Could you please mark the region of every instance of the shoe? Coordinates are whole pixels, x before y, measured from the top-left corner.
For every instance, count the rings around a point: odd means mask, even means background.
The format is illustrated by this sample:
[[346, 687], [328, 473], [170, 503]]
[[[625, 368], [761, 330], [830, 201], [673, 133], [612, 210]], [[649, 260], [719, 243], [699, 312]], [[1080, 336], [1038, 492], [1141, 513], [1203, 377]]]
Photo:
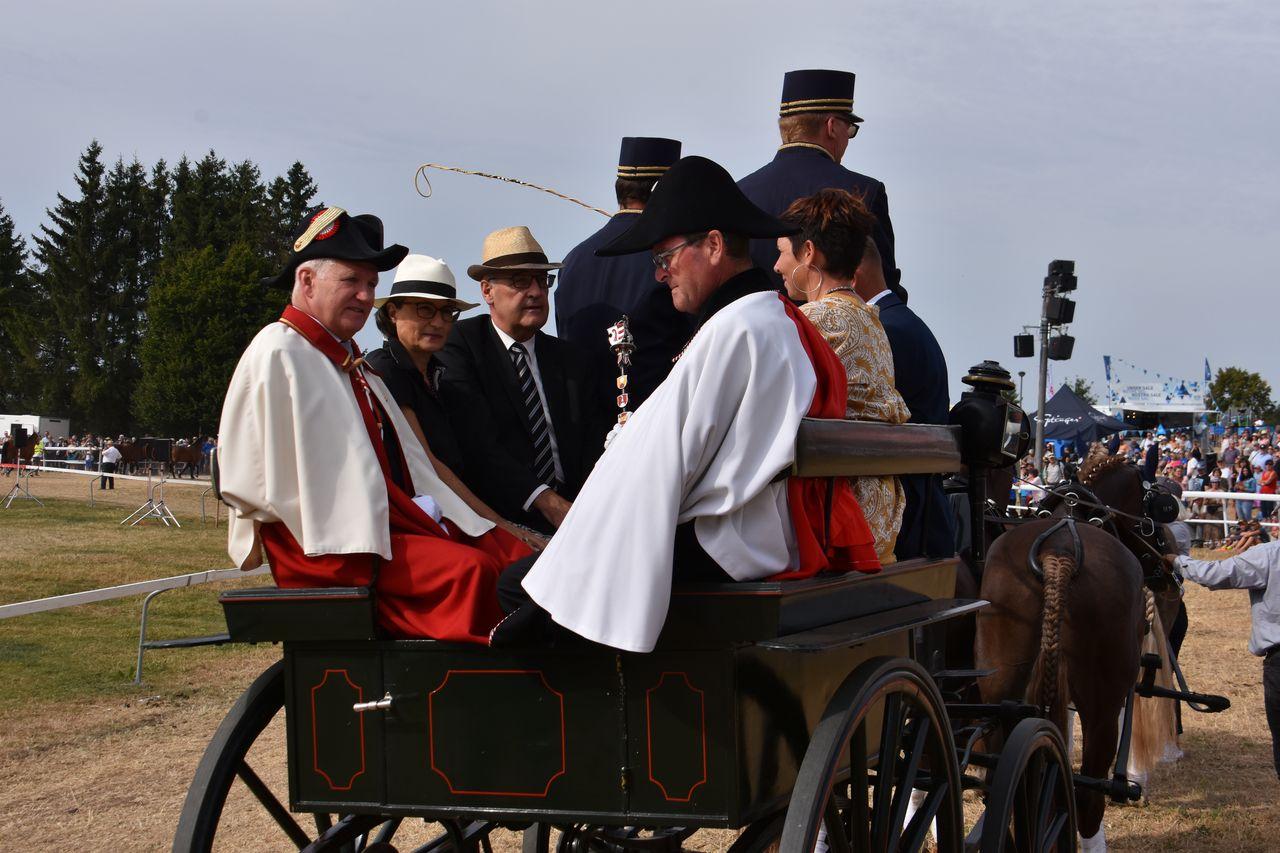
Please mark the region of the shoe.
[[547, 646], [552, 636], [552, 620], [547, 612], [533, 603], [523, 605], [508, 615], [491, 630], [489, 637], [489, 645], [493, 648], [505, 648], [535, 646]]

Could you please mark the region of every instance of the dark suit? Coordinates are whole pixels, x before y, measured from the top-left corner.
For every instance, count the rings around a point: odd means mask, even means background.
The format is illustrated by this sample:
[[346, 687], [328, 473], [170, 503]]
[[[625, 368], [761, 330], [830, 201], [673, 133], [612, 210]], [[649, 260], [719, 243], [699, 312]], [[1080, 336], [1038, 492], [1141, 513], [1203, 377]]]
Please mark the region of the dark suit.
[[629, 375], [630, 409], [635, 410], [669, 374], [673, 360], [692, 335], [692, 319], [679, 313], [672, 304], [669, 287], [656, 281], [654, 265], [648, 252], [600, 259], [593, 253], [629, 229], [639, 217], [634, 213], [617, 213], [602, 228], [567, 254], [557, 282], [554, 297], [558, 336], [586, 350], [608, 383], [617, 374], [616, 357], [608, 343], [606, 329], [627, 314], [636, 346]]
[[[894, 238], [884, 183], [875, 179], [849, 170], [834, 161], [825, 151], [805, 146], [781, 148], [771, 162], [739, 181], [738, 185], [752, 202], [769, 213], [779, 217], [794, 200], [828, 188], [843, 189], [861, 197], [869, 211], [876, 217], [877, 223], [872, 235], [882, 259], [886, 283], [892, 285], [898, 282], [894, 249]], [[755, 265], [767, 271], [780, 288], [782, 280], [772, 271], [778, 257], [775, 239], [751, 241], [751, 254]]]
[[[934, 335], [921, 319], [891, 291], [875, 303], [893, 354], [896, 387], [910, 410], [912, 423], [947, 424], [949, 411], [948, 375], [944, 355]], [[950, 508], [942, 488], [941, 478], [935, 475], [913, 475], [901, 477], [906, 497], [902, 526], [894, 550], [899, 560], [919, 556], [948, 556], [954, 553], [955, 542]]]
[[[522, 507], [540, 483], [533, 470], [534, 444], [514, 365], [487, 314], [456, 322], [444, 350], [437, 357], [444, 367], [443, 383], [463, 396], [475, 417], [482, 419], [497, 445], [475, 478], [477, 495], [505, 518], [548, 532], [550, 527], [537, 510], [525, 511]], [[573, 344], [539, 332], [535, 337], [534, 352], [565, 482], [556, 491], [568, 500], [574, 498], [603, 449], [603, 440], [613, 421], [609, 408], [613, 398], [602, 399], [600, 391], [603, 383], [592, 363]]]

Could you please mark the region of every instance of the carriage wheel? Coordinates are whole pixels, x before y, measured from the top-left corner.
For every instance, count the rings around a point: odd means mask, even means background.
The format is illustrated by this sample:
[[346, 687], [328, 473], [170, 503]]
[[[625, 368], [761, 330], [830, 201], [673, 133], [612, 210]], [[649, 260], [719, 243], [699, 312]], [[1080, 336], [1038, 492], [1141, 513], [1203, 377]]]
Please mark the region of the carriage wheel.
[[[266, 669], [237, 700], [212, 738], [198, 766], [180, 816], [173, 846], [174, 853], [211, 853], [220, 826], [232, 826], [249, 815], [224, 815], [228, 797], [238, 780], [246, 787], [262, 810], [273, 819], [283, 835], [275, 839], [254, 837], [253, 848], [271, 848], [287, 839], [299, 850], [357, 853], [394, 850], [390, 845], [401, 825], [401, 818], [375, 815], [292, 814], [250, 762], [250, 750], [283, 709], [285, 696], [283, 660]], [[444, 823], [445, 834], [416, 851], [489, 849], [488, 834], [492, 825], [479, 823], [468, 824]]]
[[[938, 689], [925, 670], [910, 659], [877, 658], [864, 663], [838, 687], [812, 736], [801, 765], [781, 832], [780, 853], [812, 853], [823, 827], [831, 853], [921, 851], [929, 842], [931, 825], [936, 819], [937, 849], [941, 853], [959, 853], [963, 845], [962, 788], [948, 718]], [[913, 789], [925, 792], [924, 800], [909, 822], [906, 818]]]
[[1027, 718], [1018, 723], [1001, 751], [987, 796], [986, 810], [982, 818], [981, 849], [984, 853], [1039, 853], [1051, 850], [1063, 852], [1076, 850], [1076, 810], [1071, 768], [1060, 733], [1050, 721], [1038, 718]]

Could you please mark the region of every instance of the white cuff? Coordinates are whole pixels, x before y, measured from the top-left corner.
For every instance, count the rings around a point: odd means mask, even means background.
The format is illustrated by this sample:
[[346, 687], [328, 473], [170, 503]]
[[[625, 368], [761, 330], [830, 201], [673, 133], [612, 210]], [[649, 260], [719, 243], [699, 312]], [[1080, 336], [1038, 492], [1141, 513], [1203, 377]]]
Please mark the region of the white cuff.
[[532, 505], [539, 495], [545, 491], [549, 490], [549, 486], [544, 484], [537, 487], [530, 495], [527, 499], [522, 508], [525, 512], [530, 511]]

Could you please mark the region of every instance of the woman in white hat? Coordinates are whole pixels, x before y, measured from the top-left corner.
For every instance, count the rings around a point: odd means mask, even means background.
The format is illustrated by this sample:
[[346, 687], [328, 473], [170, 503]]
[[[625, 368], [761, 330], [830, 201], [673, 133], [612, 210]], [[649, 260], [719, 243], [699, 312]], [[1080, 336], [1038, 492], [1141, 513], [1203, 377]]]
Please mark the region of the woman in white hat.
[[389, 295], [375, 299], [375, 324], [386, 340], [384, 346], [367, 354], [365, 360], [384, 381], [431, 460], [436, 472], [476, 513], [494, 522], [538, 550], [547, 540], [500, 517], [465, 485], [469, 469], [477, 467], [475, 460], [469, 465], [459, 434], [471, 441], [470, 429], [457, 422], [465, 404], [451, 399], [451, 394], [439, 381], [442, 368], [433, 362], [433, 355], [443, 349], [453, 325], [461, 312], [478, 306], [458, 298], [453, 274], [443, 261], [421, 254], [409, 254], [397, 268]]

